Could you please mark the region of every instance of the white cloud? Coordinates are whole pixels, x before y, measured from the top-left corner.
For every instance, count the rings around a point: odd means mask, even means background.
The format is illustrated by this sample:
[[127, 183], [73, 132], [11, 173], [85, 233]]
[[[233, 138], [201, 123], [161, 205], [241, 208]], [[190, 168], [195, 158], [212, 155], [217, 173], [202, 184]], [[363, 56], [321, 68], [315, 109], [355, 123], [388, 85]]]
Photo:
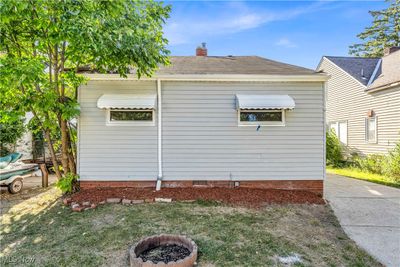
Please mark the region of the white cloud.
[[[217, 12], [208, 15], [199, 12], [194, 15], [190, 12], [184, 13], [184, 8], [176, 17], [172, 17], [165, 27], [165, 35], [170, 42], [170, 45], [175, 45], [187, 43], [192, 41], [206, 38], [210, 36], [215, 36], [235, 33], [256, 28], [271, 22], [289, 20], [305, 14], [319, 11], [323, 9], [329, 8], [322, 2], [313, 3], [303, 7], [277, 11], [272, 11], [267, 9], [259, 10], [251, 10], [244, 2], [235, 2], [233, 3], [223, 3], [214, 6]], [[282, 45], [291, 45], [290, 42], [283, 40]]]
[[249, 13], [247, 14], [218, 18], [207, 20], [203, 20], [192, 18], [193, 20], [174, 21], [167, 25], [165, 29], [165, 33], [171, 45], [186, 43], [190, 40], [197, 37], [203, 37], [234, 33], [258, 27], [265, 22], [266, 19], [255, 13]]
[[297, 44], [293, 43], [292, 41], [287, 38], [282, 38], [278, 40], [275, 44], [275, 45], [287, 48], [293, 48], [297, 47]]

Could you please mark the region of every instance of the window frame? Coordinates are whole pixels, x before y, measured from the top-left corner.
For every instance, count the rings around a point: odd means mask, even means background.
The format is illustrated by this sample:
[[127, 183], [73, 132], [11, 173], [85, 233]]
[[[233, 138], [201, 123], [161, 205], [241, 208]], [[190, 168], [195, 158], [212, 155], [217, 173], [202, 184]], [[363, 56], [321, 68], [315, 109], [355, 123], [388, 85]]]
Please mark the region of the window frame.
[[[345, 146], [348, 146], [348, 120], [341, 120], [337, 121], [332, 121], [328, 123], [329, 130], [334, 129], [337, 137], [341, 144]], [[346, 134], [345, 143], [341, 141], [343, 133], [340, 128], [341, 123], [342, 124], [346, 124]], [[335, 125], [335, 127], [331, 127], [334, 125]], [[337, 132], [336, 130], [337, 128]]]
[[[338, 121], [337, 124], [338, 124], [339, 134], [338, 138], [341, 144], [347, 146], [348, 144], [348, 121], [346, 120], [341, 120], [343, 121]], [[346, 124], [346, 131], [345, 142], [342, 142], [342, 136], [343, 134], [341, 130], [341, 124]]]
[[[154, 109], [148, 110], [150, 109], [107, 109], [106, 113], [106, 125], [109, 126], [155, 126], [155, 114]], [[113, 111], [134, 112], [152, 112], [152, 120], [150, 121], [144, 120], [140, 120], [120, 121], [111, 121], [111, 112]]]
[[[285, 110], [284, 109], [272, 110], [262, 109], [258, 110], [248, 109], [238, 109], [237, 115], [238, 125], [239, 126], [286, 126]], [[252, 112], [256, 113], [267, 112], [273, 112], [278, 113], [279, 111], [282, 115], [282, 120], [280, 121], [251, 121], [253, 122], [247, 121], [241, 121], [240, 118], [241, 112]]]
[[[377, 116], [371, 116], [373, 117], [369, 117], [365, 118], [365, 142], [369, 144], [377, 144], [378, 142], [378, 120]], [[375, 123], [375, 129], [374, 131], [375, 139], [371, 141], [369, 139], [369, 121], [372, 119], [374, 119]]]

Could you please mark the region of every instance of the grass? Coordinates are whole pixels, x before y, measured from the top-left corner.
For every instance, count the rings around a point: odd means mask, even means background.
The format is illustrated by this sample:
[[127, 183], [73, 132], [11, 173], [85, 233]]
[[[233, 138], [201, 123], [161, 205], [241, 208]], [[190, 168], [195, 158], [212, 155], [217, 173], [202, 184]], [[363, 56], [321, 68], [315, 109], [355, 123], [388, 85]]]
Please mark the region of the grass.
[[127, 266], [127, 250], [129, 246], [145, 236], [162, 233], [185, 234], [191, 238], [198, 244], [199, 250], [198, 266], [281, 266], [276, 257], [290, 255], [294, 253], [301, 255], [303, 262], [295, 266], [382, 266], [365, 252], [357, 247], [355, 243], [346, 236], [329, 206], [319, 205], [271, 205], [261, 209], [251, 209], [228, 206], [212, 202], [179, 203], [181, 202], [142, 204], [129, 206], [107, 204], [81, 213], [74, 213], [69, 208], [62, 205], [59, 199], [60, 192], [54, 188], [44, 191], [40, 191], [38, 195], [28, 199], [14, 200], [3, 200], [2, 226], [0, 232], [0, 266]]
[[393, 187], [400, 188], [400, 180], [398, 181], [394, 180], [393, 178], [378, 174], [371, 173], [367, 172], [364, 172], [358, 169], [350, 168], [337, 168], [327, 167], [327, 173], [335, 174], [344, 176], [357, 179], [363, 180], [379, 184], [381, 184]]

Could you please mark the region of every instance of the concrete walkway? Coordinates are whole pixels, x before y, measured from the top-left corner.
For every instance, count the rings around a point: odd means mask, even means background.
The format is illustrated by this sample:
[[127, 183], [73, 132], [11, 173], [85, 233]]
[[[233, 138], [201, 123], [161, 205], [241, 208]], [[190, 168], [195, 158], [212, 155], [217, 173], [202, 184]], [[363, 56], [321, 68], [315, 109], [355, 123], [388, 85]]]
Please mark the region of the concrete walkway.
[[396, 267], [400, 266], [400, 189], [385, 186], [364, 181], [358, 180], [336, 175], [327, 175], [327, 179], [325, 183], [325, 198], [329, 201], [345, 232], [352, 239], [361, 247], [383, 264], [389, 267]]

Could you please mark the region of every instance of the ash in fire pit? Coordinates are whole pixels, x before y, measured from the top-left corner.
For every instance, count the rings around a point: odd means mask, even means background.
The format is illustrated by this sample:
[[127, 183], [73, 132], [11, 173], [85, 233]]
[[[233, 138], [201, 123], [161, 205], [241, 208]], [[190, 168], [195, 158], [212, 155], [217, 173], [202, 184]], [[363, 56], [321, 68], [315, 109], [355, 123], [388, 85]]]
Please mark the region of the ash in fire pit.
[[187, 267], [194, 266], [197, 258], [197, 245], [190, 239], [184, 236], [176, 235], [169, 235], [163, 234], [161, 235], [148, 237], [140, 241], [129, 249], [130, 267], [163, 267]]
[[173, 261], [177, 261], [183, 259], [188, 256], [190, 255], [190, 250], [185, 247], [181, 245], [172, 244], [169, 244], [165, 245], [161, 245], [157, 247], [149, 249], [141, 253], [139, 256], [143, 261], [151, 261], [154, 263], [162, 262], [167, 263]]

